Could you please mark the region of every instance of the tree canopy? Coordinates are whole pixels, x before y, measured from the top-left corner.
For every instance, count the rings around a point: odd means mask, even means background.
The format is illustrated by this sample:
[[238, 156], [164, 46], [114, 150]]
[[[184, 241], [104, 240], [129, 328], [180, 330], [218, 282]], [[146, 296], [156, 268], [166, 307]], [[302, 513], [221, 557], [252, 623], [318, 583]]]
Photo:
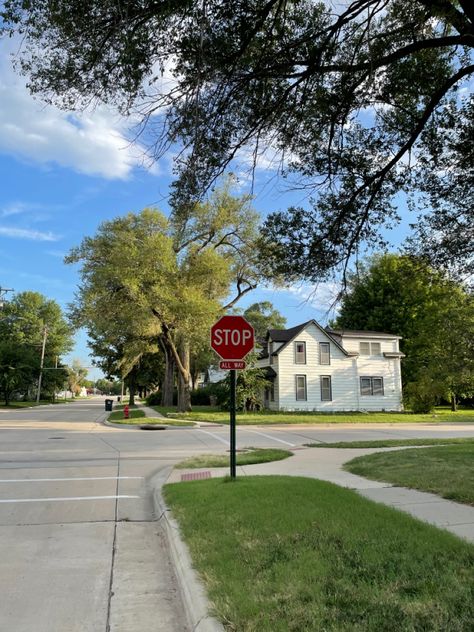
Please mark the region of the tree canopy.
[[286, 324], [286, 318], [276, 309], [270, 301], [264, 301], [260, 302], [254, 303], [243, 312], [243, 316], [247, 319], [254, 328], [255, 332], [255, 337], [257, 341], [264, 340], [268, 329], [283, 329]]
[[251, 207], [249, 197], [233, 197], [226, 186], [214, 192], [209, 200], [168, 218], [154, 208], [102, 223], [95, 237], [87, 237], [65, 260], [69, 263], [79, 263], [82, 282], [72, 312], [76, 323], [87, 328], [91, 336], [95, 353], [104, 359], [107, 374], [116, 373], [117, 366], [121, 367], [123, 375], [129, 375], [143, 355], [163, 349], [168, 365], [172, 362], [176, 366], [185, 403], [180, 403], [184, 409], [190, 406], [191, 360], [209, 347], [209, 329], [219, 314], [230, 308], [245, 294], [256, 287], [262, 275], [255, 246], [258, 217]]
[[412, 200], [421, 213], [416, 235], [424, 241], [412, 246], [447, 266], [454, 264], [463, 272], [473, 271], [473, 189], [472, 185], [474, 110], [468, 87], [474, 72], [474, 6], [470, 0], [348, 0], [342, 3], [308, 0], [182, 0], [159, 2], [72, 0], [65, 2], [7, 0], [0, 12], [3, 32], [22, 35], [20, 67], [28, 76], [31, 90], [69, 109], [98, 100], [116, 105], [122, 112], [138, 114], [140, 138], [148, 140], [151, 155], [156, 158], [178, 141], [183, 149], [176, 160], [175, 207], [202, 197], [208, 188], [244, 147], [256, 156], [268, 146], [282, 158], [282, 169], [295, 185], [309, 190], [311, 209], [295, 208], [271, 214], [266, 224], [267, 253], [277, 271], [319, 281], [335, 266], [346, 266], [362, 243], [377, 247], [383, 244], [382, 229], [399, 221], [393, 196], [400, 191], [417, 192]]
[[72, 347], [72, 329], [66, 320], [59, 305], [54, 301], [37, 292], [25, 291], [14, 296], [12, 300], [4, 304], [0, 312], [0, 391], [7, 404], [13, 393], [26, 394], [35, 387], [39, 375], [42, 343], [46, 339], [44, 365], [47, 369], [43, 374], [42, 393], [54, 395], [55, 390], [62, 387], [66, 380], [66, 371], [61, 370], [60, 356], [70, 351]]

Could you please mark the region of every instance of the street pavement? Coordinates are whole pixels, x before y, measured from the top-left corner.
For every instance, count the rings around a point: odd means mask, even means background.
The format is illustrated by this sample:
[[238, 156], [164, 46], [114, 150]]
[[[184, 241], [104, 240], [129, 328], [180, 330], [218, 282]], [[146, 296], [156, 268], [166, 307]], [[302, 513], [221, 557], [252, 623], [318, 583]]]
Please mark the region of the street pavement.
[[[184, 458], [197, 454], [228, 453], [230, 429], [226, 426], [205, 426], [195, 429], [174, 427], [164, 430], [146, 431], [135, 428], [105, 426], [104, 400], [98, 398], [74, 403], [0, 412], [0, 596], [0, 631], [31, 632], [131, 632], [146, 630], [169, 632], [187, 632], [189, 628], [160, 518], [154, 511], [153, 488], [166, 480], [180, 480], [181, 472], [172, 472], [173, 465]], [[432, 521], [442, 513], [438, 499], [417, 498], [414, 505], [402, 491], [362, 479], [356, 484], [350, 475], [341, 471], [341, 463], [365, 451], [302, 448], [305, 443], [363, 439], [474, 436], [474, 426], [467, 424], [454, 425], [433, 423], [424, 425], [362, 425], [266, 427], [237, 427], [237, 447], [284, 447], [295, 450], [295, 455], [285, 461], [238, 469], [238, 475], [257, 473], [284, 473], [316, 477], [353, 487], [375, 500], [385, 502], [391, 493], [390, 503], [406, 508], [424, 504], [425, 519]], [[471, 537], [473, 526], [465, 516], [460, 516], [451, 508], [452, 526], [464, 537]]]

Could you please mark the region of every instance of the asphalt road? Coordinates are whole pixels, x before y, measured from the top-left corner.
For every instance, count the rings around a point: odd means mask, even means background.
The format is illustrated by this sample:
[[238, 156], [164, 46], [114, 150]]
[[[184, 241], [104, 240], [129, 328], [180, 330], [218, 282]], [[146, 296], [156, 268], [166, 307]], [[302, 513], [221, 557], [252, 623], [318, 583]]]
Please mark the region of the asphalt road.
[[[103, 398], [76, 403], [0, 412], [0, 628], [0, 632], [132, 632], [146, 630], [169, 632], [187, 632], [178, 589], [158, 518], [153, 511], [152, 488], [168, 476], [174, 463], [187, 456], [205, 453], [225, 453], [229, 446], [229, 430], [227, 426], [145, 432], [136, 429], [107, 427], [99, 422], [105, 417]], [[474, 436], [474, 425], [425, 425], [295, 427], [240, 427], [237, 431], [237, 447], [299, 447], [311, 441], [325, 442], [358, 439], [465, 436]]]

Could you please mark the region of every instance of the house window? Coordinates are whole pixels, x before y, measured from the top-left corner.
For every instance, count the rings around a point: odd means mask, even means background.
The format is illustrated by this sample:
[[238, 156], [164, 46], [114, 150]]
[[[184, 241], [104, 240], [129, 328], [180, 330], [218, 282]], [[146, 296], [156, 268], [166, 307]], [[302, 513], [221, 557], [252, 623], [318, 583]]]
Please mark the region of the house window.
[[274, 362], [273, 352], [274, 346], [273, 342], [269, 342], [268, 347], [269, 359], [269, 363], [271, 366]]
[[296, 396], [296, 400], [306, 400], [307, 398], [306, 379], [306, 375], [296, 375], [295, 378]]
[[383, 396], [384, 394], [383, 377], [361, 377], [360, 380], [361, 396]]
[[379, 342], [372, 342], [370, 343], [371, 349], [371, 355], [381, 355], [381, 343]]
[[320, 364], [323, 365], [330, 365], [330, 343], [326, 342], [320, 342], [319, 344]]
[[360, 342], [360, 355], [381, 355], [381, 342]]
[[295, 353], [295, 363], [298, 364], [306, 364], [306, 343], [304, 342], [296, 342], [294, 343]]
[[332, 401], [332, 393], [331, 380], [331, 376], [320, 376], [321, 399], [321, 401]]
[[274, 382], [272, 382], [269, 389], [270, 393], [270, 401], [274, 402], [275, 400], [275, 391]]

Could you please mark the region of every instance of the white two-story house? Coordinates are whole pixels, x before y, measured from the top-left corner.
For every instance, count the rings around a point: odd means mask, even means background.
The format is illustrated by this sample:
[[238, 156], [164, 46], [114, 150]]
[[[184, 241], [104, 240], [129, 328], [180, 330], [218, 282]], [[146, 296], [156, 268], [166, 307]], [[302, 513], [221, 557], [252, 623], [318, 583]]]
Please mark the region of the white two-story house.
[[290, 329], [282, 330], [269, 330], [257, 366], [265, 369], [272, 386], [265, 390], [264, 406], [272, 410], [343, 411], [402, 411], [402, 394], [400, 361], [403, 356], [399, 349], [400, 336], [372, 331], [358, 331], [336, 330], [321, 327], [314, 319]]

